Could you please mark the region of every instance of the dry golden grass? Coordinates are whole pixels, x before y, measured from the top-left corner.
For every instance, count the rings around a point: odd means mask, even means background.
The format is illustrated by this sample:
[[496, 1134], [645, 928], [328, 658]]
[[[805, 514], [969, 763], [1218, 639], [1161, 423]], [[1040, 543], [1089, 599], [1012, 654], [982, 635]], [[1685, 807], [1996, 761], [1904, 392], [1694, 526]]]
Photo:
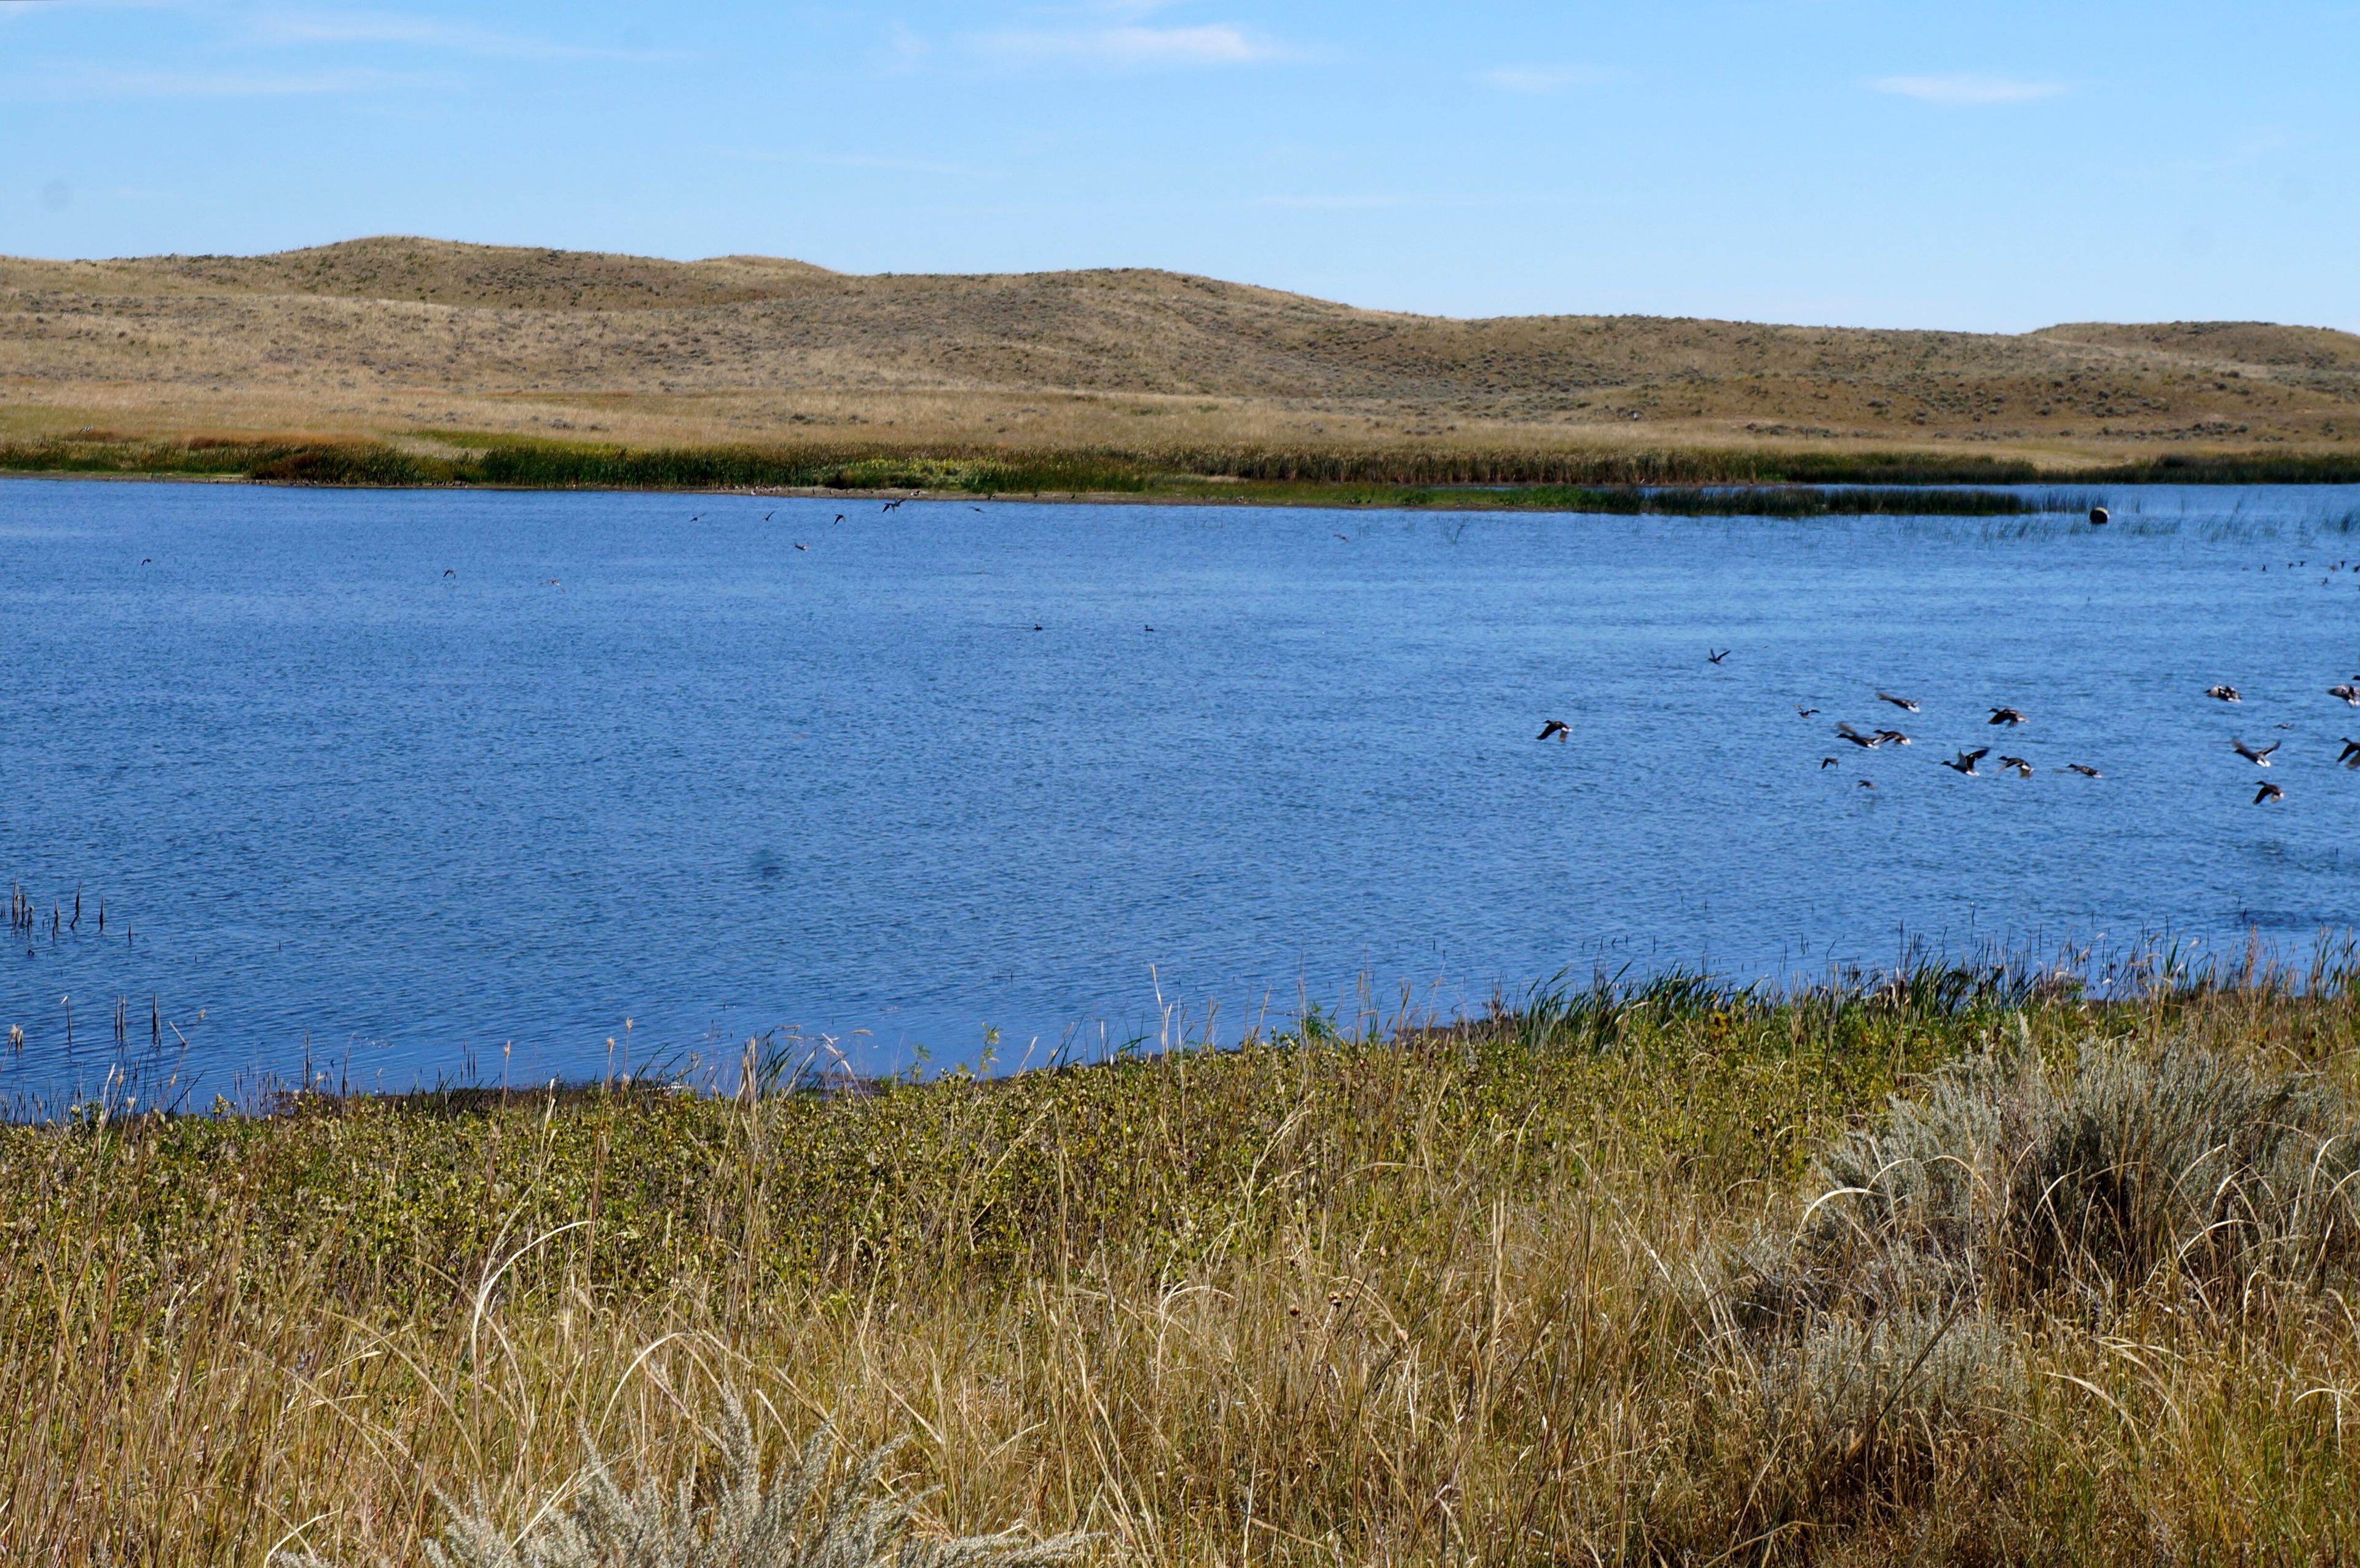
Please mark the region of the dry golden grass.
[[2330, 331], [2241, 323], [2062, 326], [2020, 336], [1826, 329], [1688, 320], [1577, 316], [1461, 321], [1372, 311], [1210, 279], [1142, 270], [1000, 276], [855, 277], [765, 257], [673, 263], [613, 256], [378, 238], [275, 256], [62, 262], [0, 259], [0, 439], [51, 436], [93, 424], [137, 439], [238, 434], [384, 438], [453, 429], [595, 439], [638, 446], [827, 441], [890, 449], [1157, 452], [1180, 448], [1586, 450], [1642, 446], [1971, 450], [2067, 467], [2186, 452], [2336, 452], [2360, 416], [2360, 339]]
[[2329, 1563], [2360, 1549], [2360, 1339], [2342, 1275], [2218, 1284], [2166, 1268], [2112, 1296], [1976, 1301], [1937, 1361], [1843, 1345], [1885, 1331], [1835, 1305], [1803, 1341], [1762, 1336], [1732, 1304], [1732, 1260], [1800, 1232], [1813, 1160], [1898, 1083], [1976, 1043], [2019, 1037], [2060, 1065], [2102, 1040], [2138, 1053], [2172, 1040], [2355, 1087], [2360, 993], [2338, 984], [2310, 1000], [2256, 986], [2113, 1007], [1929, 987], [1782, 1007], [1673, 991], [1609, 1015], [1562, 1011], [1387, 1044], [1333, 1038], [840, 1101], [693, 1102], [650, 1094], [318, 1107], [266, 1121], [16, 1129], [0, 1145], [9, 1246], [0, 1259], [0, 1555], [56, 1564], [249, 1564], [296, 1542], [344, 1562], [416, 1563], [451, 1491], [519, 1530], [577, 1483], [591, 1439], [628, 1479], [685, 1474], [730, 1389], [743, 1392], [773, 1449], [830, 1416], [855, 1446], [906, 1435], [900, 1481], [942, 1487], [925, 1508], [934, 1529], [1092, 1530], [1106, 1563], [1754, 1562]]

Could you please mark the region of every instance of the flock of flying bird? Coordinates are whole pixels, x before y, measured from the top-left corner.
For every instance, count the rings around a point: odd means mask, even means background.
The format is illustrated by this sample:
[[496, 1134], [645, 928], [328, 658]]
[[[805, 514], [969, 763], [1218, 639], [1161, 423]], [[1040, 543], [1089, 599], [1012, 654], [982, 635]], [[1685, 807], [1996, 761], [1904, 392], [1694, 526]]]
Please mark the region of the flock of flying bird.
[[[1834, 725], [1836, 735], [1863, 751], [1912, 745], [1912, 736], [1896, 728], [1862, 729], [1846, 721]], [[1954, 758], [1937, 758], [1940, 765], [1964, 776], [1978, 776], [1978, 764], [1992, 754], [1990, 746], [1958, 751]], [[2230, 745], [2237, 756], [2258, 768], [2268, 768], [2283, 740], [2257, 748], [2233, 735]], [[2013, 729], [2028, 722], [2027, 713], [2012, 705], [1988, 708], [1987, 724]], [[2032, 762], [2021, 756], [2003, 754], [1996, 759], [2000, 771], [2029, 779], [2037, 769]], [[2360, 708], [2360, 678], [2326, 688], [2328, 694]], [[2349, 769], [2360, 769], [2360, 741], [2341, 737], [2340, 764]], [[1536, 739], [1568, 742], [1572, 731], [1563, 720], [1546, 720]], [[1874, 698], [1907, 713], [1919, 713], [1921, 704], [1913, 700], [1876, 689]], [[2205, 691], [2206, 697], [2225, 703], [2242, 703], [2242, 695], [2234, 686], [2217, 683]], [[2277, 784], [2266, 779], [2261, 781], [2252, 802], [2258, 805], [2282, 800], [2285, 791]], [[2076, 761], [2056, 770], [2095, 779], [2104, 777], [2100, 768]], [[1707, 649], [1707, 662], [1719, 667], [1729, 656], [1730, 649]], [[1820, 714], [1821, 710], [1797, 703], [1797, 716], [1807, 721]], [[1819, 759], [1820, 770], [1839, 766], [1841, 758], [1831, 756]], [[1861, 789], [1875, 790], [1874, 781], [1863, 778], [1856, 782]]]

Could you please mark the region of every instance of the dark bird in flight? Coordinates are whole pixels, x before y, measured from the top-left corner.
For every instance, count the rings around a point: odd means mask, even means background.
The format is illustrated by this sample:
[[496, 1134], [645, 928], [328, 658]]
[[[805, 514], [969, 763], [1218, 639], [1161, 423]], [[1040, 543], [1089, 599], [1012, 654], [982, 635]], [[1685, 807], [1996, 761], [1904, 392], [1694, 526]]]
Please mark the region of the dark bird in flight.
[[2342, 737], [2343, 749], [2337, 760], [2347, 768], [2360, 768], [2360, 742], [2355, 742], [2348, 737]]
[[701, 520], [701, 514], [691, 517], [691, 521], [695, 522]]
[[[142, 558], [141, 565], [153, 564], [153, 558]], [[446, 572], [446, 575], [450, 574]]]
[[1819, 766], [1820, 770], [1839, 765], [1839, 758], [1831, 757], [1822, 757]]
[[1942, 759], [1940, 764], [1966, 776], [1976, 776], [1976, 764], [1987, 752], [1989, 748], [1979, 748], [1972, 751], [1960, 751], [1956, 760]]
[[2350, 705], [2360, 706], [2360, 686], [2350, 682], [2337, 684], [2327, 689], [2329, 694], [2341, 698]]
[[1857, 787], [1865, 789], [1874, 790], [1877, 788], [1873, 780], [1865, 779], [1857, 780]]
[[2252, 802], [2256, 805], [2282, 800], [2284, 791], [2274, 783], [2265, 781], [2261, 784]]
[[446, 569], [442, 574], [445, 578], [455, 577], [455, 569]]
[[2014, 726], [2027, 722], [2027, 717], [2022, 712], [2012, 707], [2004, 706], [1989, 709], [1991, 715], [1987, 723], [1994, 725], [2005, 724]]
[[2209, 697], [2226, 702], [2240, 702], [2243, 697], [2234, 686], [2223, 684], [2216, 684], [2206, 691], [2205, 694]]
[[1721, 665], [1732, 650], [1724, 648], [1717, 653], [1711, 650], [1709, 645], [1707, 656], [1708, 662], [1714, 665]]
[[1881, 743], [1906, 746], [1912, 744], [1911, 737], [1902, 732], [1891, 729], [1881, 729], [1875, 733], [1877, 740]]
[[1346, 542], [1350, 542], [1349, 536], [1340, 533], [1337, 533], [1332, 536], [1337, 539]]
[[846, 518], [844, 514], [836, 514], [834, 519], [834, 523], [838, 524], [842, 523]]
[[1799, 704], [1796, 704], [1796, 712], [1799, 717], [1806, 719], [1819, 713], [1820, 710], [1814, 708], [1805, 708]]
[[766, 513], [763, 521], [768, 522], [771, 520], [775, 513]]
[[2069, 764], [2064, 770], [2072, 772], [2092, 779], [2103, 777], [2101, 771], [2095, 768], [2080, 764]]
[[2002, 770], [2014, 770], [2021, 779], [2031, 777], [2034, 771], [2033, 766], [2027, 760], [2017, 757], [2005, 756], [1998, 758]]
[[1880, 690], [1874, 692], [1876, 699], [1912, 713], [1919, 712], [1919, 704], [1913, 700], [1893, 695]]
[[1847, 722], [1840, 722], [1834, 731], [1842, 738], [1862, 748], [1874, 748], [1883, 744], [1881, 735], [1866, 735], [1857, 730]]
[[1536, 738], [1542, 741], [1546, 741], [1555, 737], [1562, 743], [1569, 739], [1569, 727], [1564, 721], [1552, 719], [1546, 722]]
[[800, 551], [807, 551], [808, 546], [799, 542], [794, 544], [793, 548]]
[[2238, 755], [2259, 767], [2269, 767], [2269, 756], [2282, 746], [2283, 742], [2273, 743], [2270, 746], [2256, 750], [2239, 739], [2233, 737], [2232, 746]]

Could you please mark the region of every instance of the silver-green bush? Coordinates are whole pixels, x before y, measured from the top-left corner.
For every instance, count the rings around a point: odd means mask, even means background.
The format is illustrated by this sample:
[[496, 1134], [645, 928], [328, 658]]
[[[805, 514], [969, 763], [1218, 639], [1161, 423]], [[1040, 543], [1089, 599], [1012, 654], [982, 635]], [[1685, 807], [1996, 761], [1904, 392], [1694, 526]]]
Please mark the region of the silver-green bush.
[[[727, 1406], [719, 1443], [718, 1485], [709, 1501], [699, 1504], [693, 1477], [667, 1490], [650, 1481], [627, 1490], [595, 1453], [571, 1505], [547, 1518], [521, 1541], [513, 1541], [482, 1508], [453, 1507], [441, 1540], [425, 1547], [433, 1568], [1049, 1568], [1075, 1556], [1088, 1538], [1073, 1534], [1032, 1542], [1011, 1536], [929, 1538], [912, 1532], [913, 1500], [879, 1495], [879, 1480], [894, 1445], [875, 1449], [833, 1486], [827, 1486], [833, 1439], [826, 1428], [812, 1435], [796, 1459], [766, 1475], [751, 1426], [734, 1399]], [[290, 1568], [332, 1568], [306, 1554], [279, 1560]]]

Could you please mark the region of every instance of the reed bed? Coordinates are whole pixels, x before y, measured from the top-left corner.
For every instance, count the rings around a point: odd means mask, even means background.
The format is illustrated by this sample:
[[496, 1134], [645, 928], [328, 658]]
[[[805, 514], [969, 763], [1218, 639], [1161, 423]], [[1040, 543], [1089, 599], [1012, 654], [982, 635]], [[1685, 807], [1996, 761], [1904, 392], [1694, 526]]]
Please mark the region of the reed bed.
[[231, 478], [281, 484], [370, 486], [481, 485], [549, 489], [935, 491], [966, 495], [1098, 495], [1289, 503], [1781, 516], [1884, 513], [1993, 515], [2038, 509], [2037, 501], [1975, 486], [2065, 482], [2076, 485], [2360, 483], [2360, 461], [2320, 456], [2175, 455], [2100, 468], [2047, 470], [2028, 461], [1907, 452], [1810, 452], [1740, 449], [1493, 451], [1418, 446], [1361, 450], [1239, 447], [1032, 449], [953, 443], [916, 452], [858, 445], [652, 447], [600, 446], [463, 432], [405, 441], [201, 439], [180, 441], [135, 441], [106, 433], [0, 443], [0, 472]]
[[287, 1102], [268, 1116], [81, 1116], [0, 1134], [0, 1558], [71, 1564], [253, 1564], [297, 1550], [341, 1563], [417, 1563], [459, 1509], [512, 1538], [574, 1518], [599, 1475], [706, 1499], [738, 1408], [764, 1464], [784, 1463], [825, 1422], [851, 1455], [899, 1442], [876, 1483], [914, 1508], [921, 1537], [1089, 1534], [1086, 1555], [1106, 1563], [2334, 1562], [2360, 1550], [2360, 1324], [2351, 1313], [2360, 976], [2324, 966], [2212, 981], [2166, 971], [2108, 998], [2052, 974], [1933, 967], [1768, 997], [1677, 975], [1644, 986], [1556, 986], [1451, 1028], [1305, 1026], [1223, 1051], [1180, 1051], [1002, 1078], [847, 1085], [811, 1078], [752, 1043], [734, 1096], [642, 1085]]

